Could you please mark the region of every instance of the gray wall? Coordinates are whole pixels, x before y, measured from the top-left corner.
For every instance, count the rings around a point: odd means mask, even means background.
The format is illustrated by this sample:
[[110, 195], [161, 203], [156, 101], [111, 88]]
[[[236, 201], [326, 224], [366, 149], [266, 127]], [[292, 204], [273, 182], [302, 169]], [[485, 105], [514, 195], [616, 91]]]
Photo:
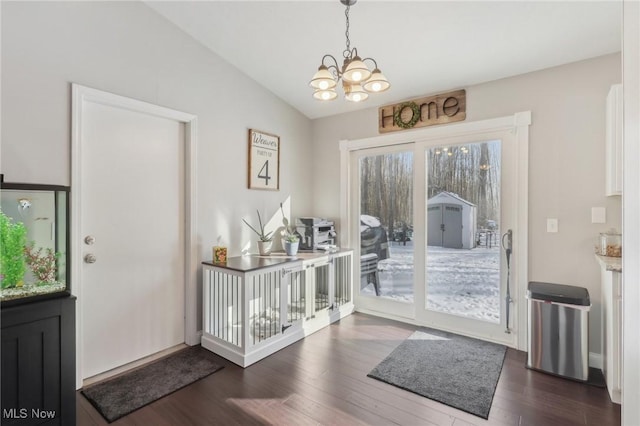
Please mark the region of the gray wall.
[[[73, 82], [199, 115], [198, 233], [202, 259], [208, 259], [218, 235], [225, 240], [234, 256], [253, 236], [239, 218], [254, 219], [256, 207], [269, 216], [275, 213], [279, 202], [291, 196], [293, 216], [312, 214], [332, 218], [339, 217], [339, 140], [377, 136], [377, 108], [311, 121], [172, 25], [140, 2], [2, 2], [2, 140], [0, 166], [8, 181], [70, 184], [70, 83]], [[620, 55], [608, 56], [467, 88], [467, 122], [511, 114], [528, 109], [533, 113], [530, 150], [529, 225], [529, 279], [587, 286], [594, 302], [591, 318], [591, 352], [600, 352], [600, 298], [599, 271], [592, 252], [598, 233], [612, 227], [620, 228], [620, 199], [604, 197], [604, 101], [610, 85], [621, 81]], [[281, 190], [277, 192], [246, 190], [247, 128], [254, 128], [281, 135], [282, 148]], [[607, 225], [590, 224], [592, 206], [607, 206]], [[559, 234], [546, 234], [545, 221], [548, 216], [559, 218]], [[308, 164], [314, 164], [314, 174], [307, 171]], [[315, 158], [311, 163], [296, 159]]]
[[[254, 222], [256, 208], [269, 218], [278, 212], [279, 203], [290, 198], [293, 217], [309, 213], [311, 204], [311, 179], [304, 162], [293, 160], [311, 157], [311, 121], [191, 38], [141, 2], [2, 2], [2, 138], [0, 166], [6, 181], [70, 185], [71, 82], [198, 115], [198, 155], [197, 232], [201, 260], [212, 259], [211, 248], [220, 236], [229, 249], [229, 255], [238, 255], [250, 241], [254, 252], [256, 236], [240, 221], [244, 217]], [[281, 191], [247, 190], [248, 127], [281, 136]], [[199, 302], [198, 325], [202, 316]]]
[[[220, 235], [230, 248], [230, 255], [238, 255], [245, 244], [256, 239], [252, 233], [241, 221], [242, 216], [256, 222], [255, 209], [270, 217], [278, 211], [279, 203], [290, 197], [293, 216], [309, 213], [311, 205], [311, 179], [304, 162], [294, 160], [311, 157], [311, 121], [194, 40], [141, 2], [2, 2], [2, 151], [1, 168], [7, 181], [69, 185], [70, 181], [70, 86], [72, 82], [198, 115], [198, 232], [203, 260], [211, 258], [211, 247]], [[253, 128], [279, 135], [281, 139], [281, 191], [247, 190], [247, 128]]]
[[[467, 87], [467, 122], [510, 115], [516, 112], [532, 110], [532, 125], [530, 129], [529, 174], [529, 280], [554, 282], [586, 287], [591, 295], [593, 307], [590, 317], [590, 352], [600, 353], [600, 277], [599, 267], [594, 257], [594, 247], [599, 233], [613, 227], [621, 230], [621, 208], [620, 197], [605, 197], [605, 99], [611, 84], [621, 83], [621, 58], [618, 53], [580, 62], [474, 86]], [[322, 172], [323, 179], [313, 181], [314, 213], [323, 217], [338, 218], [340, 179], [338, 141], [342, 139], [358, 139], [378, 135], [377, 107], [361, 111], [313, 121], [313, 154], [318, 175]], [[591, 207], [602, 206], [607, 208], [607, 224], [591, 224]], [[550, 217], [559, 218], [559, 233], [546, 233], [546, 219]], [[426, 94], [416, 93], [416, 97]]]

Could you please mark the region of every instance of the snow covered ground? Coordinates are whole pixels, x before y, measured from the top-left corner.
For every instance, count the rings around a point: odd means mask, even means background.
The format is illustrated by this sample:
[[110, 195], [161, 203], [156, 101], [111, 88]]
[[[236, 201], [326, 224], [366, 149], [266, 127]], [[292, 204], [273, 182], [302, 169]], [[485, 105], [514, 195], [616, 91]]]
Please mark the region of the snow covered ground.
[[[427, 279], [428, 285], [427, 305], [428, 309], [499, 323], [500, 302], [499, 279], [500, 258], [501, 254], [500, 247], [467, 249], [453, 249], [429, 246], [427, 257]], [[402, 302], [413, 302], [413, 241], [404, 246], [400, 243], [390, 243], [391, 258], [379, 262], [380, 296]], [[363, 283], [361, 294], [375, 296], [373, 284]]]

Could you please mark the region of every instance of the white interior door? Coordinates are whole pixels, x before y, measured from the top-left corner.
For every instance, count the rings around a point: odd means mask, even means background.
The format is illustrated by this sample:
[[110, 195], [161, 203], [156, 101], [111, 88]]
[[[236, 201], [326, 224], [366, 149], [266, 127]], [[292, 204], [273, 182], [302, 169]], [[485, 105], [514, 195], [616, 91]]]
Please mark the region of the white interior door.
[[[87, 378], [163, 350], [185, 341], [185, 139], [184, 124], [178, 121], [106, 104], [84, 102], [82, 114], [80, 173], [81, 188], [79, 196], [81, 253], [83, 259], [89, 255], [95, 256], [95, 263], [84, 262], [80, 268], [81, 297], [82, 351], [82, 379]], [[94, 238], [93, 244], [87, 244], [84, 238]]]

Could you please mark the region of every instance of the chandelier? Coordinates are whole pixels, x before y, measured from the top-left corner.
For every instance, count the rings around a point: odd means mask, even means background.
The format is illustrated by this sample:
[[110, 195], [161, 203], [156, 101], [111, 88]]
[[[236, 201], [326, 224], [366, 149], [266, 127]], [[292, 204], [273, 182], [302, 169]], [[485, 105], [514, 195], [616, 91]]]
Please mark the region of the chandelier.
[[[356, 47], [350, 48], [349, 29], [349, 15], [350, 7], [355, 4], [357, 0], [340, 0], [346, 7], [345, 13], [346, 21], [346, 48], [343, 52], [344, 61], [341, 68], [335, 57], [329, 54], [324, 55], [320, 66], [310, 82], [310, 86], [314, 89], [313, 98], [324, 101], [337, 98], [336, 88], [338, 81], [341, 80], [346, 100], [353, 102], [365, 101], [371, 93], [383, 92], [389, 88], [390, 84], [378, 67], [376, 61], [372, 58], [360, 59]], [[373, 65], [373, 70], [366, 66], [365, 61], [371, 61]]]

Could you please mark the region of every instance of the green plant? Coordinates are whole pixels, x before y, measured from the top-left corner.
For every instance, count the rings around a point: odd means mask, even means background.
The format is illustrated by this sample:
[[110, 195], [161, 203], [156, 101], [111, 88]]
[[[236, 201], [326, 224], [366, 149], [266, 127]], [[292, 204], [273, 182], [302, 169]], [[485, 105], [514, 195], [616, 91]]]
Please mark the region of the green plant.
[[299, 238], [297, 234], [287, 234], [284, 236], [284, 240], [288, 242], [298, 242], [299, 240]]
[[26, 244], [26, 237], [27, 231], [23, 223], [17, 222], [0, 211], [0, 287], [7, 288], [21, 286], [26, 270], [26, 264], [24, 254], [24, 248]]
[[253, 230], [258, 236], [260, 241], [267, 242], [272, 240], [272, 231], [267, 233], [265, 233], [265, 228], [258, 210], [256, 210], [257, 212], [259, 223], [259, 230], [255, 228], [251, 225], [244, 219], [243, 218], [243, 222]]
[[290, 242], [295, 242], [299, 241], [299, 237], [297, 234], [295, 226], [291, 225], [288, 220], [284, 213], [283, 207], [283, 203], [280, 203], [280, 207], [282, 215], [282, 221], [284, 228], [284, 233], [283, 237], [285, 241]]
[[32, 241], [28, 246], [24, 247], [24, 253], [26, 258], [26, 262], [37, 279], [39, 283], [46, 284], [54, 283], [57, 277], [56, 274], [57, 270], [56, 265], [56, 260], [60, 257], [60, 253], [55, 253], [51, 248], [43, 249], [44, 248], [35, 249], [35, 242]]

